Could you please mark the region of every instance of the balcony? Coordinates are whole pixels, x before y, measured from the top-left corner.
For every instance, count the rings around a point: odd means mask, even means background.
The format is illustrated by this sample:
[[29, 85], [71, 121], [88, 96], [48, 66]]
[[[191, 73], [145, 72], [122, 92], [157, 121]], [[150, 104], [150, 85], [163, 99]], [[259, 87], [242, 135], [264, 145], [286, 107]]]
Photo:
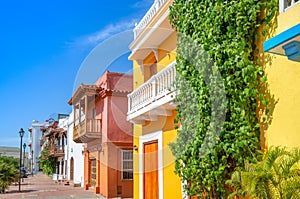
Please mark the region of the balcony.
[[146, 27], [152, 19], [155, 14], [157, 13], [160, 8], [167, 0], [155, 0], [152, 6], [151, 7], [142, 19], [136, 26], [133, 31], [134, 33], [134, 38], [137, 38], [140, 34], [145, 27], [146, 29]]
[[54, 146], [50, 148], [50, 155], [54, 157], [60, 157], [64, 156], [64, 147], [66, 146], [62, 145], [57, 145], [59, 146]]
[[127, 120], [133, 123], [139, 124], [143, 124], [145, 120], [151, 121], [155, 121], [158, 115], [162, 115], [167, 116], [172, 115], [172, 110], [174, 110], [176, 106], [173, 102], [173, 98], [175, 94], [175, 89], [173, 84], [175, 79], [176, 72], [175, 65], [175, 61], [168, 66], [164, 69], [152, 77], [146, 82], [137, 89], [128, 95], [128, 107]]
[[86, 143], [95, 139], [100, 139], [101, 137], [102, 132], [101, 129], [101, 120], [99, 119], [85, 119], [75, 125], [73, 129], [73, 141], [77, 143]]
[[[146, 59], [148, 55], [152, 52], [157, 55], [158, 50], [161, 49], [163, 43], [169, 38], [173, 36], [176, 37], [176, 31], [172, 27], [169, 21], [169, 7], [173, 2], [173, 0], [155, 0], [152, 6], [144, 16], [141, 21], [137, 24], [133, 31], [134, 33], [134, 39], [129, 46], [131, 53], [128, 58], [130, 60], [135, 60], [141, 63], [142, 61]], [[174, 45], [168, 45], [163, 47], [163, 50], [171, 52], [176, 48], [176, 44], [174, 41]]]
[[286, 12], [285, 11], [299, 3], [300, 3], [300, 0], [279, 0], [279, 7], [280, 13]]

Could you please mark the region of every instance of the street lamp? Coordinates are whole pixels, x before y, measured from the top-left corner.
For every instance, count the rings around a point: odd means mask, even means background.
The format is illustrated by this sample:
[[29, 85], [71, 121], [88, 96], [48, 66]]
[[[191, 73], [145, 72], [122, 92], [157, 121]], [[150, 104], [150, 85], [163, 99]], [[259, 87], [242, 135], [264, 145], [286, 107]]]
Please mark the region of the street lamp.
[[20, 143], [20, 157], [19, 172], [19, 192], [21, 192], [21, 173], [22, 159], [22, 139], [25, 132], [24, 131], [22, 127], [19, 132], [20, 138], [21, 138]]
[[[22, 171], [26, 171], [25, 168], [25, 153], [26, 143], [24, 143], [23, 146], [23, 166], [24, 170]], [[23, 179], [24, 175], [22, 178], [22, 182], [24, 182], [24, 177]], [[25, 175], [27, 174], [22, 174]]]
[[26, 143], [23, 144], [23, 150], [24, 148], [23, 153], [23, 166], [25, 169], [25, 153]]

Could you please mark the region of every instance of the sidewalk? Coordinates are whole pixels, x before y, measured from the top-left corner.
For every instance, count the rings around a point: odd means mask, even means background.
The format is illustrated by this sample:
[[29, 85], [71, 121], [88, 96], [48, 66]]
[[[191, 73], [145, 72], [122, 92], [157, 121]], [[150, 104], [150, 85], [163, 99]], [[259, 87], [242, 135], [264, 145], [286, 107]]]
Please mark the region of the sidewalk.
[[38, 175], [27, 177], [29, 178], [24, 178], [24, 182], [21, 183], [21, 192], [19, 192], [19, 188], [18, 184], [16, 185], [11, 185], [8, 190], [6, 194], [0, 194], [0, 199], [15, 199], [23, 198], [46, 199], [66, 199], [70, 198], [77, 199], [95, 199], [100, 197], [90, 191], [86, 191], [79, 187], [74, 187], [69, 185], [65, 185], [62, 183], [57, 183], [44, 174], [36, 174]]

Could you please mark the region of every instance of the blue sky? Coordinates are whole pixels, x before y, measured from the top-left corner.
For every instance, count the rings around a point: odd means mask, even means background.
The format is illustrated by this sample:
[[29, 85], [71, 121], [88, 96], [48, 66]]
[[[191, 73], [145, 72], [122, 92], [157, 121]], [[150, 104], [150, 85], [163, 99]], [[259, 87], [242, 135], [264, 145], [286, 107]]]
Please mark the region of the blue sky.
[[[19, 137], [18, 132], [21, 127], [26, 131], [25, 139], [27, 143], [28, 130], [32, 120], [44, 121], [54, 114], [59, 113], [71, 113], [71, 107], [66, 103], [72, 95], [74, 85], [78, 77], [78, 71], [83, 68], [88, 57], [96, 46], [104, 46], [105, 42], [111, 42], [119, 39], [118, 34], [127, 31], [131, 34], [134, 24], [138, 22], [152, 5], [153, 0], [121, 0], [107, 1], [91, 0], [87, 1], [79, 0], [58, 0], [46, 1], [30, 0], [26, 1], [20, 0], [13, 0], [9, 1], [2, 1], [0, 7], [0, 39], [0, 89], [1, 93], [0, 102], [1, 106], [0, 127], [0, 146], [19, 146]], [[112, 71], [127, 72], [131, 67], [131, 62], [127, 60], [128, 52], [123, 52], [118, 59], [113, 60], [108, 69]], [[99, 74], [107, 67], [98, 62]], [[89, 78], [90, 82], [95, 82], [94, 77], [88, 75], [84, 78]], [[106, 52], [111, 53], [111, 49]], [[86, 81], [80, 79], [80, 82]]]

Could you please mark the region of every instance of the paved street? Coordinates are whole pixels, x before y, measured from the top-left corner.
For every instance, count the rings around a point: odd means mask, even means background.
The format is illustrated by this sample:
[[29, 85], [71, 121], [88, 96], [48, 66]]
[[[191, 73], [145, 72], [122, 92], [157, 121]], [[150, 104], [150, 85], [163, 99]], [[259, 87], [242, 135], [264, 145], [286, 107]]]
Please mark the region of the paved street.
[[24, 178], [24, 182], [22, 182], [21, 191], [21, 194], [18, 190], [18, 185], [14, 185], [10, 186], [6, 194], [0, 194], [0, 199], [13, 199], [24, 198], [45, 199], [66, 199], [70, 198], [81, 199], [90, 199], [99, 198], [98, 196], [90, 191], [86, 191], [79, 187], [74, 187], [69, 185], [65, 185], [62, 183], [56, 183], [51, 179], [47, 176], [43, 174], [38, 174], [32, 177]]

